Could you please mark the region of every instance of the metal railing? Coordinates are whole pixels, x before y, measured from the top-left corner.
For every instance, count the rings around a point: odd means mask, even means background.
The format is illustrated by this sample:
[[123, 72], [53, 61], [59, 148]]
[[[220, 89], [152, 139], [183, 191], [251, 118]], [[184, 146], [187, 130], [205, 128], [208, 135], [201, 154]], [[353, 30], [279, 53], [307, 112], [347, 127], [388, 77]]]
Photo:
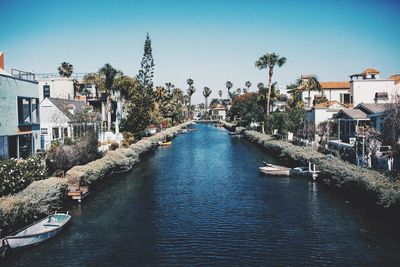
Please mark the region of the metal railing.
[[22, 79], [28, 80], [35, 81], [35, 74], [31, 72], [24, 71], [15, 69], [11, 69], [11, 74], [12, 76], [17, 78]]

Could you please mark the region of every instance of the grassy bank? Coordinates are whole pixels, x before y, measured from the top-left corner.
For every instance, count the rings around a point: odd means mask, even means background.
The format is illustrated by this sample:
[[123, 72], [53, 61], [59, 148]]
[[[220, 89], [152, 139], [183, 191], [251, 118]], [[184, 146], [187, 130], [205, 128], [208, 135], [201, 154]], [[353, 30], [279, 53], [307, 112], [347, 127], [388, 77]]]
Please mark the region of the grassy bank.
[[337, 158], [331, 158], [327, 157], [323, 154], [309, 148], [296, 146], [288, 142], [284, 141], [275, 140], [268, 135], [253, 131], [245, 130], [242, 132], [251, 142], [256, 143], [272, 154], [278, 157], [291, 167], [298, 165], [307, 165], [309, 161], [313, 162], [321, 172], [322, 181], [329, 185], [360, 193], [366, 197], [372, 197], [377, 204], [386, 208], [391, 207], [400, 207], [400, 183], [390, 181], [389, 177], [375, 171], [368, 169], [359, 167], [344, 161]]

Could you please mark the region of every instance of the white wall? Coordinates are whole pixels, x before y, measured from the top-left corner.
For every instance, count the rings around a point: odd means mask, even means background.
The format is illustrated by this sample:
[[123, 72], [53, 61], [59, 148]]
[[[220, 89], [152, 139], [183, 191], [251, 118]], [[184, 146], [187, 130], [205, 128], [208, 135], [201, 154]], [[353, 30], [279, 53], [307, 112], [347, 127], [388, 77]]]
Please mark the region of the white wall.
[[[40, 103], [41, 125], [41, 133], [44, 138], [45, 142], [45, 149], [48, 149], [51, 143], [52, 139], [52, 128], [60, 128], [59, 131], [63, 128], [69, 128], [68, 122], [70, 121], [51, 101], [46, 98]], [[68, 129], [68, 135], [71, 136], [71, 129]]]
[[74, 97], [74, 85], [73, 80], [75, 79], [69, 78], [42, 78], [44, 79], [39, 79], [39, 101], [41, 102], [43, 99], [43, 86], [45, 85], [49, 85], [50, 87], [50, 97], [54, 98], [69, 99], [73, 99]]
[[372, 79], [368, 80], [356, 80], [350, 81], [350, 90], [353, 97], [353, 105], [354, 107], [361, 103], [374, 103], [375, 93], [378, 92], [387, 92], [389, 96], [388, 102], [391, 102], [391, 97], [395, 90], [394, 81], [392, 80], [375, 80]]
[[307, 116], [306, 119], [308, 123], [311, 123], [315, 125], [315, 127], [318, 127], [319, 124], [332, 118], [332, 116], [338, 112], [340, 110], [334, 109], [318, 108], [320, 109], [313, 109], [307, 112]]

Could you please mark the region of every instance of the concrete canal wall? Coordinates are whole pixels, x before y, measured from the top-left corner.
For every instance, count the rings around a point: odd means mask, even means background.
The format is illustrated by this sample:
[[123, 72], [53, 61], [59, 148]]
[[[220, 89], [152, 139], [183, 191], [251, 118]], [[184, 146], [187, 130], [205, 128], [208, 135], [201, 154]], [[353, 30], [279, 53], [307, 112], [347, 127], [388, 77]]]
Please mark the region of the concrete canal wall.
[[53, 211], [58, 210], [62, 207], [66, 199], [66, 195], [68, 187], [75, 186], [82, 184], [92, 185], [109, 175], [113, 169], [119, 166], [126, 165], [133, 165], [138, 162], [141, 155], [153, 149], [158, 145], [158, 141], [162, 141], [166, 138], [171, 139], [177, 134], [179, 130], [191, 124], [193, 122], [188, 122], [169, 128], [148, 138], [139, 141], [126, 148], [120, 148], [113, 151], [109, 151], [101, 158], [81, 166], [75, 166], [67, 172], [65, 178], [51, 177], [47, 179], [33, 182], [25, 189], [17, 194], [0, 198], [0, 236], [3, 236], [22, 227], [30, 222], [35, 221]]
[[[261, 146], [267, 151], [282, 160], [291, 167], [295, 167], [299, 165], [307, 166], [309, 161], [317, 165], [317, 170], [321, 171], [320, 179], [325, 183], [348, 191], [351, 193], [369, 201], [373, 201], [379, 205], [387, 208], [392, 207], [400, 208], [400, 183], [391, 181], [388, 177], [383, 174], [370, 169], [362, 168], [337, 158], [331, 158], [310, 148], [297, 146], [286, 141], [274, 140], [271, 136], [254, 131], [247, 130], [239, 126], [236, 131], [242, 133], [248, 140]], [[226, 128], [230, 129], [233, 125], [225, 122]]]

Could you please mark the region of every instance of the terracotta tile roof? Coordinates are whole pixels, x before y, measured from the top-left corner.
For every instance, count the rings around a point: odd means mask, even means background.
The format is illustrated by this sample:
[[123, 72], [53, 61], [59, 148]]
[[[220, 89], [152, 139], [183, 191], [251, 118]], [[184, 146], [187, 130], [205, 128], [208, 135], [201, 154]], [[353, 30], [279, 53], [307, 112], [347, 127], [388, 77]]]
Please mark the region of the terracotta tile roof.
[[347, 82], [320, 82], [321, 88], [324, 89], [349, 89], [350, 87], [350, 83], [346, 81]]
[[380, 74], [380, 71], [377, 70], [372, 68], [368, 68], [361, 73], [361, 74], [365, 75], [370, 74]]
[[389, 77], [390, 80], [394, 80], [395, 85], [396, 84], [399, 84], [400, 82], [400, 74], [396, 74], [398, 75], [393, 75]]

